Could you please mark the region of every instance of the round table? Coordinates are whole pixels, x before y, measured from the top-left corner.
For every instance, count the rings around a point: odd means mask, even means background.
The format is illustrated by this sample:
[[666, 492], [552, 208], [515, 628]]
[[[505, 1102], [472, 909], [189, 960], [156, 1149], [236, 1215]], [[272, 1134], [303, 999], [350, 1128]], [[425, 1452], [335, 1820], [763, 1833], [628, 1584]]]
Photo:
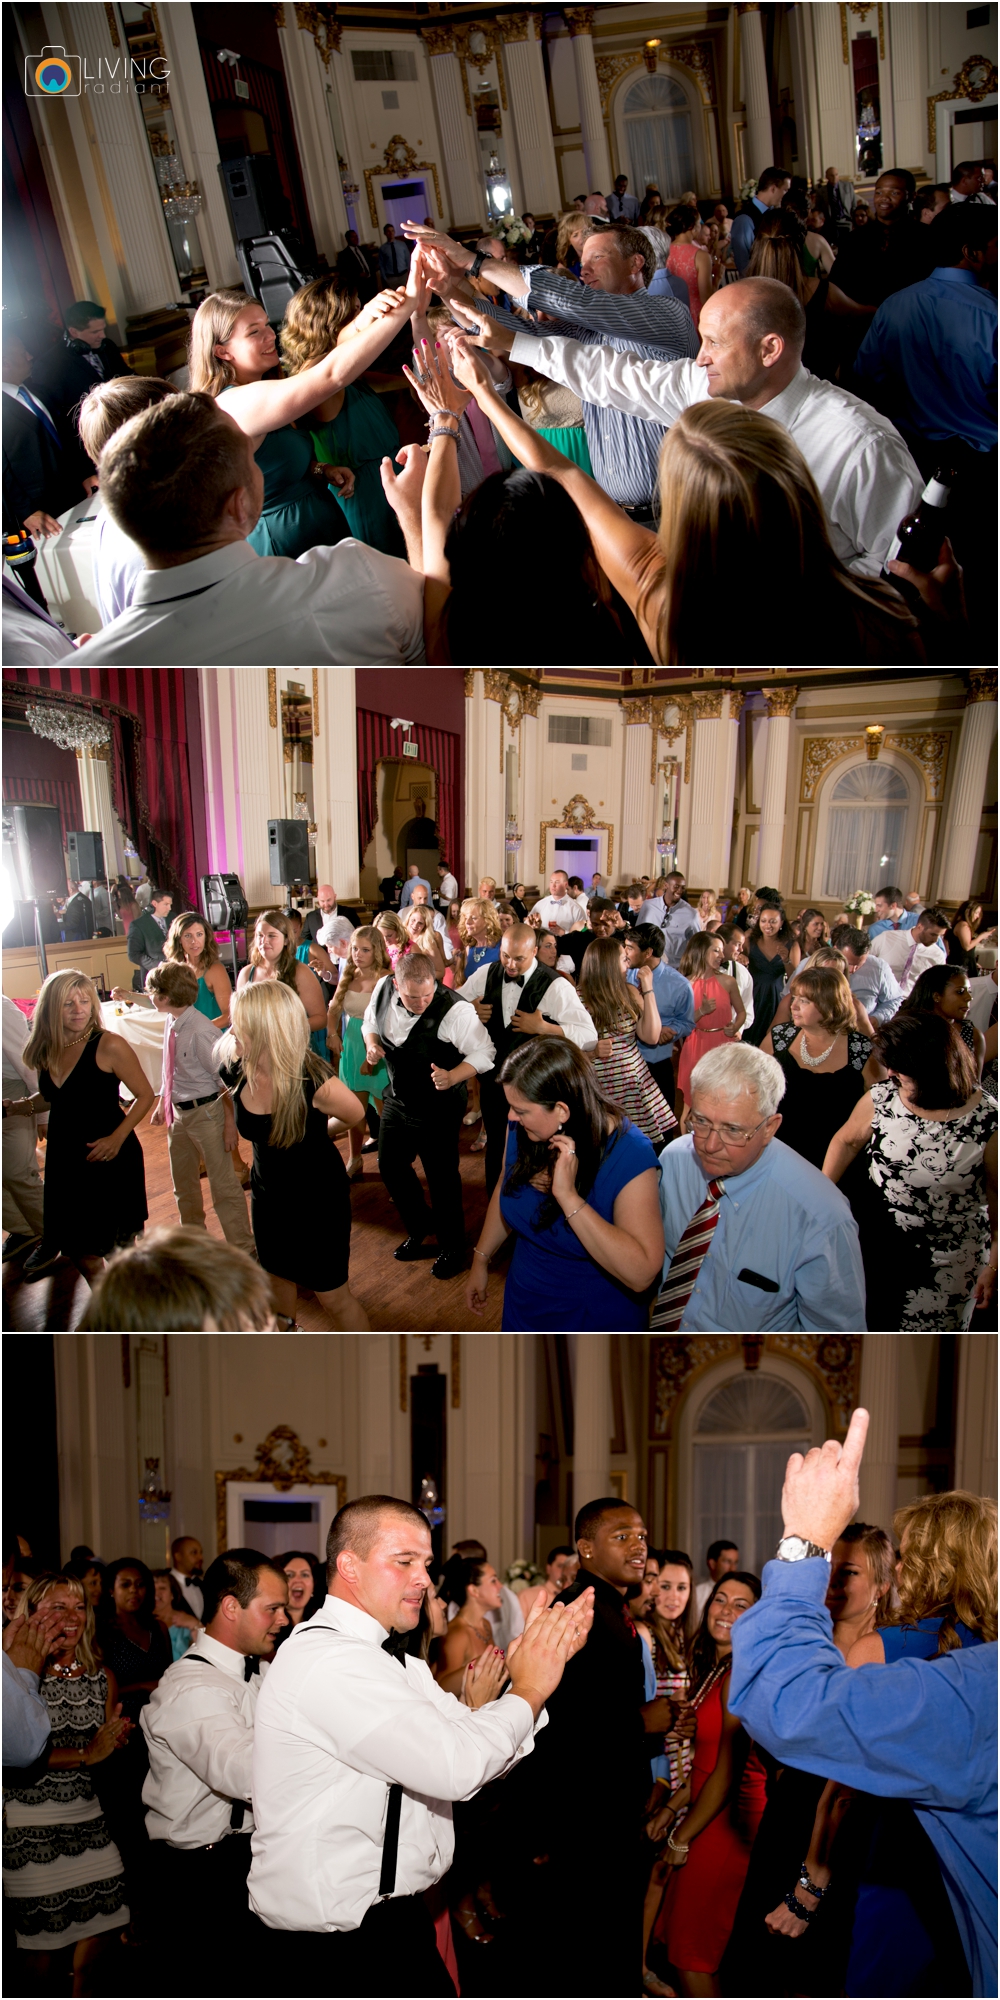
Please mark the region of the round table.
[[124, 1003], [105, 1002], [100, 1005], [104, 1030], [121, 1035], [135, 1051], [143, 1071], [152, 1087], [159, 1095], [162, 1085], [162, 1062], [165, 1025], [168, 1016], [146, 1006], [128, 1006]]

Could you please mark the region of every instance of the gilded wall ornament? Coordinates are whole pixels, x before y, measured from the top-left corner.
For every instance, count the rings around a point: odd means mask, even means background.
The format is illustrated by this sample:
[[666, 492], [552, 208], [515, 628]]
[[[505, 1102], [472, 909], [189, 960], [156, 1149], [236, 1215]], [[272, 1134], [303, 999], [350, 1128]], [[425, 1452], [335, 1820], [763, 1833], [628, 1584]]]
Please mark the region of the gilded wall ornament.
[[373, 185], [374, 179], [390, 174], [404, 176], [417, 171], [430, 172], [433, 176], [438, 216], [444, 214], [437, 166], [434, 162], [417, 159], [415, 152], [402, 135], [397, 135], [391, 137], [385, 149], [381, 167], [364, 169], [364, 175], [370, 215], [373, 224], [378, 228], [378, 215]]
[[695, 720], [721, 719], [724, 690], [718, 690], [703, 693], [697, 692], [692, 695], [691, 700]]
[[651, 1338], [650, 1344], [650, 1432], [654, 1438], [670, 1436], [676, 1405], [694, 1375], [708, 1365], [739, 1352], [739, 1337], [733, 1334], [716, 1335], [664, 1336]]
[[969, 57], [953, 77], [953, 88], [938, 92], [928, 97], [928, 149], [933, 153], [937, 151], [936, 130], [936, 107], [939, 102], [952, 101], [963, 98], [979, 103], [986, 96], [997, 92], [997, 66], [982, 54]]
[[266, 669], [267, 681], [268, 722], [271, 728], [277, 729], [277, 692], [276, 669]]
[[982, 702], [997, 702], [998, 687], [996, 669], [985, 672], [969, 672], [965, 705], [969, 706]]
[[577, 794], [564, 805], [561, 819], [540, 822], [539, 869], [544, 872], [546, 864], [546, 835], [549, 830], [568, 829], [575, 833], [605, 831], [608, 835], [606, 866], [609, 876], [613, 870], [614, 836], [614, 824], [595, 818], [594, 809], [582, 795]]
[[857, 1405], [859, 1394], [862, 1335], [789, 1333], [766, 1335], [765, 1349], [783, 1354], [803, 1365], [819, 1379], [831, 1407], [836, 1428], [840, 1435], [846, 1434], [852, 1411]]
[[[707, 41], [695, 43], [665, 43], [655, 52], [661, 63], [673, 64], [692, 73], [697, 84], [703, 105], [707, 107], [716, 102], [712, 43]], [[602, 111], [607, 117], [611, 93], [618, 80], [632, 70], [641, 70], [646, 63], [645, 50], [640, 46], [633, 50], [612, 55], [597, 54], [595, 60]]]
[[[950, 733], [926, 732], [886, 732], [881, 748], [901, 752], [918, 765], [923, 775], [926, 801], [937, 802], [943, 798]], [[815, 800], [820, 782], [830, 765], [852, 755], [866, 755], [865, 734], [805, 739], [804, 743], [800, 801], [806, 804]]]
[[288, 1492], [296, 1485], [333, 1485], [338, 1489], [337, 1507], [343, 1506], [346, 1498], [346, 1477], [341, 1474], [311, 1470], [311, 1454], [291, 1427], [280, 1425], [274, 1428], [256, 1449], [254, 1469], [240, 1468], [216, 1471], [217, 1553], [223, 1553], [227, 1546], [227, 1504], [226, 1485], [231, 1482], [272, 1484], [277, 1491]]
[[799, 697], [799, 689], [795, 687], [783, 687], [781, 688], [765, 688], [762, 692], [769, 716], [790, 716], [793, 712]]
[[475, 693], [475, 669], [463, 669], [463, 677], [464, 693], [466, 698], [473, 698]]
[[451, 27], [441, 24], [423, 24], [419, 31], [430, 58], [454, 52], [454, 36]]
[[594, 18], [596, 9], [592, 7], [564, 7], [562, 11], [572, 37], [592, 34]]
[[336, 19], [335, 8], [329, 5], [315, 4], [301, 4], [296, 0], [295, 9], [296, 23], [299, 29], [310, 34], [327, 70], [329, 70], [331, 53], [339, 50], [343, 31], [342, 26]]

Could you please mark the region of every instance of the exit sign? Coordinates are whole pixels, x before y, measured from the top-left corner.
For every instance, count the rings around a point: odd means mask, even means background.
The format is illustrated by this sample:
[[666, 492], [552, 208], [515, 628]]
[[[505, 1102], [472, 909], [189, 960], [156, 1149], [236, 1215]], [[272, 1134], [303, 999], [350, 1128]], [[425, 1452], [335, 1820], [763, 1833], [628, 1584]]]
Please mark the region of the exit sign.
[[402, 754], [404, 757], [417, 758], [419, 754], [418, 746], [415, 742], [408, 740], [404, 740], [402, 744]]

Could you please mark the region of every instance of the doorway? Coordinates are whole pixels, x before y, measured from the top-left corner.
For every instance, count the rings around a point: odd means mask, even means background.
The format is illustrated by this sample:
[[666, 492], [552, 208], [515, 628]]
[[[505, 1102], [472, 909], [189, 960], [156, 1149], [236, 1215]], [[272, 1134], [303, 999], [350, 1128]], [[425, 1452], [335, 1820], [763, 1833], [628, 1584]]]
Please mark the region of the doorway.
[[425, 216], [431, 213], [427, 198], [425, 182], [420, 178], [399, 183], [382, 183], [381, 192], [386, 224], [394, 224], [397, 234], [401, 236], [404, 225], [410, 221], [422, 223]]
[[263, 1500], [243, 1500], [243, 1510], [246, 1538], [244, 1546], [255, 1548], [272, 1557], [276, 1557], [293, 1547], [318, 1557], [326, 1554], [319, 1544], [319, 1502], [274, 1498]]
[[700, 1565], [706, 1548], [715, 1540], [730, 1540], [740, 1548], [740, 1568], [757, 1574], [772, 1554], [782, 1532], [781, 1493], [788, 1456], [794, 1451], [808, 1452], [812, 1443], [812, 1424], [806, 1402], [787, 1381], [760, 1373], [745, 1372], [726, 1381], [700, 1410], [694, 1441], [693, 1519], [696, 1563]]
[[585, 891], [590, 889], [594, 872], [599, 870], [600, 844], [596, 836], [592, 838], [556, 838], [553, 867], [565, 869], [568, 875], [580, 877]]

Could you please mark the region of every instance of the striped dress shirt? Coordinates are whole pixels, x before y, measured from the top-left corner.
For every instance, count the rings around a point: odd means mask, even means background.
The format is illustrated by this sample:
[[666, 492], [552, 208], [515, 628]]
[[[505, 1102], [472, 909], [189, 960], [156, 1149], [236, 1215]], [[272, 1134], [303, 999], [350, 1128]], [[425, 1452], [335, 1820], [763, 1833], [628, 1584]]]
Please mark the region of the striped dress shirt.
[[[689, 310], [672, 297], [653, 297], [645, 290], [626, 296], [607, 294], [541, 266], [530, 267], [530, 291], [523, 303], [561, 320], [566, 336], [584, 345], [644, 358], [660, 364], [692, 359], [698, 350], [698, 339]], [[600, 400], [581, 398], [586, 435], [595, 477], [610, 497], [623, 506], [650, 504], [656, 495], [659, 452], [665, 424], [621, 411]], [[544, 339], [544, 330], [515, 317], [491, 301], [483, 301], [490, 315], [526, 338], [518, 359], [548, 374], [544, 361], [532, 355], [527, 339]]]

